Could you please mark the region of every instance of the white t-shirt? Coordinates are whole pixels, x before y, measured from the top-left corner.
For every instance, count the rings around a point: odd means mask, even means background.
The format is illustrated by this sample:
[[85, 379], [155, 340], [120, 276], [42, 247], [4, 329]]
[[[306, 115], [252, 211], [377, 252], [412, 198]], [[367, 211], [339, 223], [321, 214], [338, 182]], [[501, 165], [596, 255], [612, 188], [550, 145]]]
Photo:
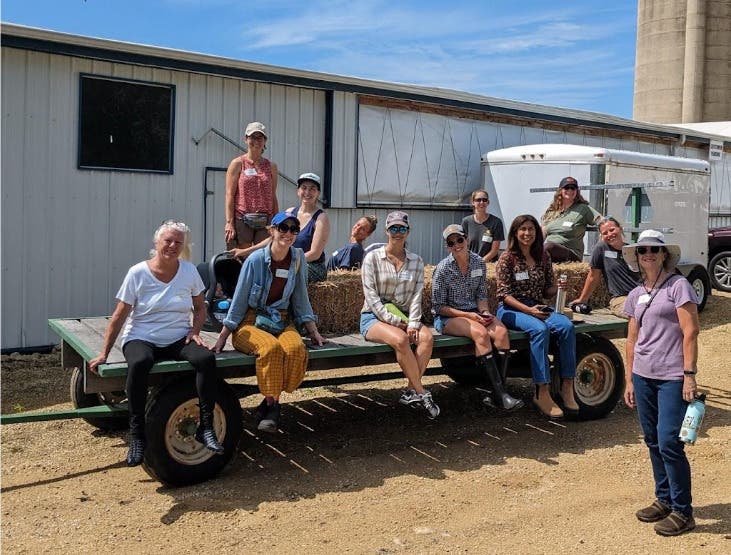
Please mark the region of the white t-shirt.
[[205, 288], [196, 267], [190, 262], [180, 260], [178, 271], [168, 284], [157, 279], [150, 270], [146, 261], [141, 262], [130, 268], [116, 296], [117, 299], [133, 307], [125, 325], [122, 336], [122, 345], [131, 340], [139, 339], [150, 342], [159, 347], [167, 346], [186, 336], [191, 328], [192, 297], [201, 294]]

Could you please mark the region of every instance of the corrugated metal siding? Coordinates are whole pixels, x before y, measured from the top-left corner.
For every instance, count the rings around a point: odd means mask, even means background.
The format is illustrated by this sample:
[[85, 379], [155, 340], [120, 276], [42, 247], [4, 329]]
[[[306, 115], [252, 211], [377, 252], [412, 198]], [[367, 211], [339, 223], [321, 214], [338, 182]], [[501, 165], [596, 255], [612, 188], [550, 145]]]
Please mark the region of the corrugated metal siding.
[[[106, 314], [112, 310], [116, 291], [128, 267], [147, 256], [153, 230], [163, 219], [172, 217], [185, 220], [194, 232], [194, 262], [202, 261], [204, 236], [203, 185], [205, 166], [226, 167], [238, 150], [210, 133], [197, 147], [191, 137], [200, 137], [212, 126], [239, 143], [246, 123], [258, 118], [271, 130], [267, 155], [278, 164], [281, 172], [294, 178], [304, 171], [323, 172], [325, 93], [306, 89], [77, 58], [9, 48], [2, 48], [2, 303], [2, 348], [49, 344], [56, 340], [47, 329], [47, 318]], [[176, 85], [174, 175], [168, 175], [76, 169], [79, 72], [172, 84]], [[280, 178], [279, 196], [282, 207], [296, 203], [295, 187]], [[213, 238], [222, 245], [223, 219], [207, 227], [216, 233]], [[223, 194], [209, 197], [207, 202], [224, 204]]]

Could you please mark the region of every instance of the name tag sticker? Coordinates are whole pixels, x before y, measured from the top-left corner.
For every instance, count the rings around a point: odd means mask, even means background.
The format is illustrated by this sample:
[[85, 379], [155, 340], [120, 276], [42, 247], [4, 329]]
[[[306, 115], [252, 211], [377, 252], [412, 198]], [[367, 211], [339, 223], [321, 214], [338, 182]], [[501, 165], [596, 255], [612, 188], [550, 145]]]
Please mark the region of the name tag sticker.
[[483, 275], [482, 269], [478, 268], [479, 269], [473, 269], [471, 272], [470, 277], [479, 277]]
[[522, 272], [518, 272], [514, 274], [516, 281], [524, 281], [530, 278], [529, 277], [527, 270]]
[[646, 304], [648, 303], [650, 299], [650, 295], [648, 294], [642, 294], [638, 299], [638, 304]]
[[257, 172], [255, 168], [248, 168], [244, 170], [244, 174], [247, 176], [253, 176], [257, 175]]
[[568, 228], [573, 227], [573, 222], [569, 221], [566, 221], [562, 223], [562, 227], [566, 227]]
[[482, 242], [487, 243], [492, 243], [493, 239], [493, 237], [489, 234], [484, 234], [482, 237]]
[[410, 281], [412, 280], [412, 276], [411, 272], [405, 271], [403, 271], [399, 273], [399, 279], [402, 281]]
[[278, 278], [288, 278], [289, 274], [289, 270], [282, 268], [280, 268], [275, 271], [275, 277]]
[[617, 259], [617, 254], [619, 253], [612, 251], [605, 251], [605, 257], [608, 258]]

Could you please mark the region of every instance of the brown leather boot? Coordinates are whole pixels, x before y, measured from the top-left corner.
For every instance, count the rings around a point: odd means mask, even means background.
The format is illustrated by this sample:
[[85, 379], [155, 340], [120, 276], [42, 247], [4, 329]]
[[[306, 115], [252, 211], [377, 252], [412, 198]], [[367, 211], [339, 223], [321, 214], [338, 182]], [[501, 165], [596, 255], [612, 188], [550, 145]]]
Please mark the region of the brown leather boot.
[[563, 411], [556, 405], [551, 397], [548, 385], [536, 385], [536, 393], [533, 399], [534, 406], [545, 416], [551, 419], [561, 419], [564, 415]]

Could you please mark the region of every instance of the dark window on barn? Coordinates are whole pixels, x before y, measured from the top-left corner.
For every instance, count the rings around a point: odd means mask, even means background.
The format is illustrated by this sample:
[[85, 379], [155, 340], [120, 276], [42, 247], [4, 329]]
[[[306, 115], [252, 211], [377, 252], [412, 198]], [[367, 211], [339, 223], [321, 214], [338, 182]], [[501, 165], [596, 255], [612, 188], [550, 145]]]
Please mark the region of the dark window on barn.
[[102, 168], [119, 170], [173, 173], [173, 122], [175, 91], [174, 86], [86, 75], [81, 74], [80, 83], [80, 106], [79, 167], [90, 169]]

